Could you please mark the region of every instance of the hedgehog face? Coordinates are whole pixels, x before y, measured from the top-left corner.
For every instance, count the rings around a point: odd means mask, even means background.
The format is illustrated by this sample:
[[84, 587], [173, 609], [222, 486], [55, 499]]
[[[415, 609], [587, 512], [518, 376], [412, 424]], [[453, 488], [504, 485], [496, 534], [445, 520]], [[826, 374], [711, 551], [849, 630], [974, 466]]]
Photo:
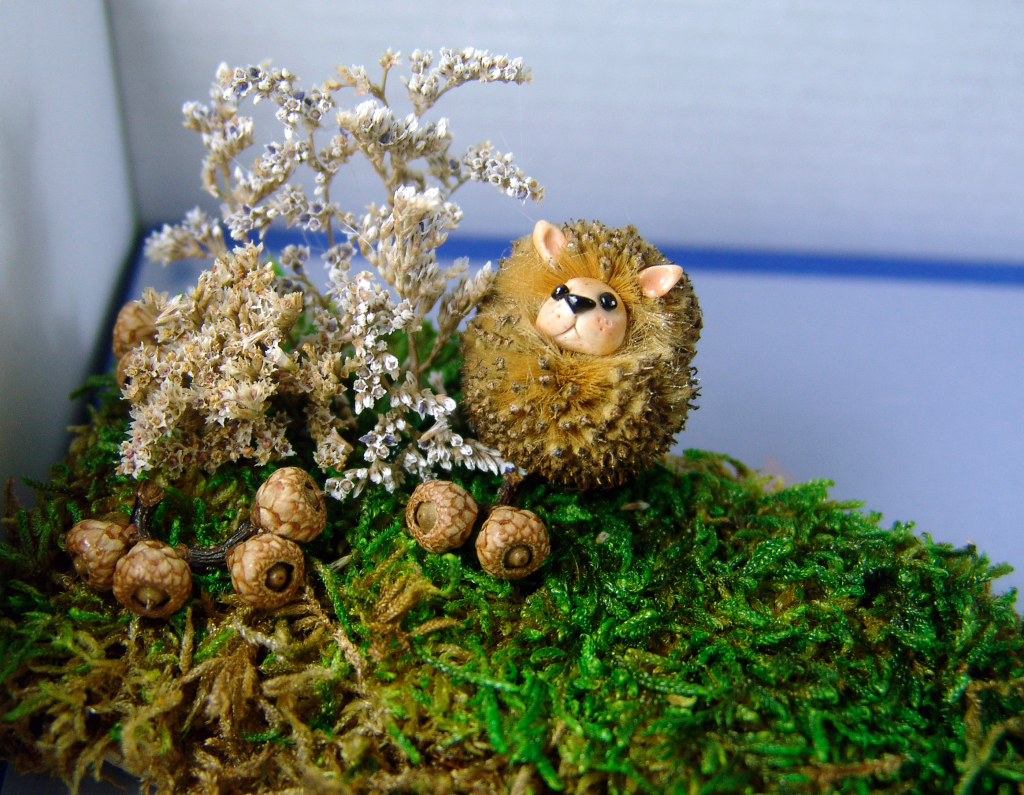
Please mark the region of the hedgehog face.
[[564, 284], [558, 285], [542, 306], [534, 324], [537, 330], [564, 349], [599, 356], [609, 355], [620, 348], [625, 338], [628, 324], [628, 317], [621, 297], [608, 285], [600, 280], [584, 277], [571, 278]]

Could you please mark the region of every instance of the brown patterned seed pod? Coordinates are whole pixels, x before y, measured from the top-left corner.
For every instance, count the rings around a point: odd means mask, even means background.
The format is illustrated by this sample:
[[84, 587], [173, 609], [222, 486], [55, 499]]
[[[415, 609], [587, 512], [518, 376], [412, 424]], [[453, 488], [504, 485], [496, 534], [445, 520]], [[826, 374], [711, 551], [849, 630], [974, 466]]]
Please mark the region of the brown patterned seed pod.
[[531, 511], [504, 506], [494, 508], [484, 524], [476, 540], [476, 552], [484, 570], [496, 577], [504, 579], [518, 579], [532, 573], [544, 562], [550, 551], [550, 540], [545, 524]]
[[263, 533], [229, 549], [227, 556], [227, 563], [235, 590], [241, 599], [255, 607], [272, 608], [282, 606], [293, 599], [304, 579], [304, 562], [302, 550], [296, 543], [280, 536], [269, 533]]
[[76, 572], [93, 588], [100, 591], [106, 591], [112, 589], [116, 563], [138, 538], [135, 525], [125, 525], [113, 522], [94, 519], [86, 519], [73, 526], [67, 535], [65, 543], [66, 551], [73, 556], [73, 562]]
[[157, 333], [154, 316], [140, 305], [139, 301], [129, 301], [120, 310], [114, 325], [113, 336], [113, 347], [115, 358], [119, 359], [142, 342], [155, 342]]
[[326, 507], [323, 494], [307, 471], [297, 467], [285, 467], [275, 471], [257, 491], [250, 518], [254, 526], [263, 531], [285, 537], [301, 543], [311, 541], [321, 533], [326, 523]]
[[429, 481], [418, 485], [410, 499], [406, 511], [406, 523], [411, 533], [422, 547], [431, 552], [440, 553], [459, 547], [468, 539], [478, 514], [477, 503], [469, 492], [457, 484], [447, 481]]
[[176, 550], [165, 543], [150, 539], [142, 539], [117, 562], [114, 575], [113, 588], [114, 596], [124, 605], [141, 616], [160, 618], [169, 616], [182, 606], [191, 592], [192, 582], [190, 568]]

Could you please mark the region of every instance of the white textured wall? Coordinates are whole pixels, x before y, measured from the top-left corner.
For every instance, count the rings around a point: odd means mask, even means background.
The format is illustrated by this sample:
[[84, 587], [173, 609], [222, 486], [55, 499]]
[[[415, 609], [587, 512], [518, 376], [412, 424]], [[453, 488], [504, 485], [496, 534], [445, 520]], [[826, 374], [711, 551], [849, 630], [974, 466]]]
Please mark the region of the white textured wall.
[[[472, 46], [524, 56], [534, 70], [534, 84], [522, 87], [473, 86], [446, 97], [437, 112], [450, 117], [459, 143], [487, 139], [516, 153], [525, 170], [549, 188], [543, 206], [521, 208], [479, 185], [464, 190], [465, 232], [519, 236], [533, 218], [597, 217], [611, 224], [633, 222], [652, 239], [667, 243], [1024, 261], [1024, 5], [1014, 0], [832, 0], [664, 0], [660, 2], [528, 0], [513, 3], [417, 2], [110, 0], [122, 84], [141, 216], [146, 223], [177, 218], [197, 201], [198, 137], [181, 129], [178, 110], [185, 99], [202, 99], [218, 62], [245, 64], [267, 58], [298, 73], [307, 84], [329, 76], [331, 63], [375, 63], [381, 50]], [[357, 206], [377, 197], [369, 180], [349, 179], [346, 198]]]
[[84, 379], [114, 284], [133, 240], [134, 218], [105, 8], [101, 0], [5, 0], [0, 3], [0, 161], [0, 478], [25, 474], [44, 478], [49, 464], [63, 456], [72, 406], [66, 396]]

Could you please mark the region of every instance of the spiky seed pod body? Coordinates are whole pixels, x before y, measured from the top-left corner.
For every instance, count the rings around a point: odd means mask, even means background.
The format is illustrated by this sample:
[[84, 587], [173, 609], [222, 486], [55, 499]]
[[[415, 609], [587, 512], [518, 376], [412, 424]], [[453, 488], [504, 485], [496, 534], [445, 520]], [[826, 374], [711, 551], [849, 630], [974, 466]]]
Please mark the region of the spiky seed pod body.
[[[633, 227], [608, 228], [599, 223], [574, 222], [561, 227], [569, 244], [552, 265], [540, 258], [529, 236], [515, 242], [511, 256], [502, 262], [494, 284], [464, 335], [463, 402], [479, 439], [522, 468], [572, 488], [585, 489], [620, 485], [669, 449], [696, 397], [694, 372], [690, 365], [701, 328], [700, 309], [686, 274], [661, 298], [646, 297], [637, 282], [638, 274], [647, 267], [668, 262], [662, 254], [640, 237]], [[628, 311], [628, 328], [624, 342], [616, 352], [602, 356], [566, 350], [536, 330], [533, 320], [556, 287], [578, 276], [601, 280], [617, 291]]]
[[304, 560], [301, 548], [294, 542], [286, 538], [268, 533], [263, 533], [229, 549], [227, 556], [227, 563], [235, 591], [243, 601], [260, 608], [276, 608], [293, 600], [304, 579]]
[[532, 511], [499, 505], [492, 510], [477, 537], [475, 544], [478, 557], [484, 570], [493, 576], [505, 579], [519, 579], [532, 573], [544, 562], [550, 551], [550, 539], [544, 523]]
[[183, 605], [191, 592], [192, 582], [190, 568], [175, 549], [164, 543], [150, 539], [142, 539], [116, 563], [113, 584], [113, 592], [118, 601], [142, 617], [163, 618], [171, 615]]
[[478, 513], [478, 504], [467, 490], [450, 481], [428, 481], [417, 486], [410, 499], [406, 511], [406, 522], [411, 533], [422, 547], [430, 552], [441, 553], [461, 546], [469, 538]]
[[73, 555], [74, 566], [79, 575], [83, 577], [89, 586], [98, 591], [107, 591], [113, 587], [115, 567], [117, 562], [125, 553], [129, 546], [137, 540], [137, 533], [134, 526], [94, 519], [86, 519], [73, 526], [66, 536], [65, 545], [66, 551]]
[[137, 301], [129, 301], [121, 308], [115, 322], [113, 333], [113, 349], [115, 358], [120, 359], [131, 350], [141, 343], [146, 342], [155, 342], [157, 333], [154, 316]]
[[304, 543], [316, 538], [323, 531], [326, 521], [326, 507], [323, 494], [309, 473], [299, 467], [284, 467], [273, 472], [256, 493], [251, 518], [254, 525], [261, 530]]

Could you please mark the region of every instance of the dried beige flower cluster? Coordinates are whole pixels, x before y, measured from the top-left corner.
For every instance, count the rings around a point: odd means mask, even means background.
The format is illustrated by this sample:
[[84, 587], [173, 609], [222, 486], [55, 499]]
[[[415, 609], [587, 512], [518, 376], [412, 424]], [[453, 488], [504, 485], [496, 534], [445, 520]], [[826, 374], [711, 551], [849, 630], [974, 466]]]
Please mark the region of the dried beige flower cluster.
[[[398, 53], [384, 52], [381, 81], [374, 84], [364, 67], [337, 67], [337, 77], [303, 91], [291, 71], [264, 66], [218, 70], [209, 104], [186, 103], [185, 126], [200, 133], [208, 150], [201, 173], [204, 188], [222, 202], [220, 221], [195, 208], [180, 225], [166, 226], [147, 241], [146, 255], [164, 263], [187, 257], [217, 258], [190, 297], [169, 298], [148, 292], [131, 313], [151, 320], [157, 331], [123, 357], [118, 371], [133, 412], [130, 437], [122, 446], [121, 472], [135, 476], [155, 466], [172, 474], [197, 466], [210, 470], [243, 457], [262, 463], [292, 454], [289, 434], [308, 432], [316, 443], [316, 464], [341, 474], [326, 481], [327, 492], [338, 498], [360, 493], [368, 481], [394, 488], [409, 475], [429, 480], [435, 467], [462, 466], [500, 472], [511, 468], [495, 451], [453, 432], [449, 418], [456, 407], [432, 365], [461, 322], [481, 300], [495, 278], [489, 263], [470, 279], [465, 260], [442, 269], [435, 252], [463, 217], [451, 194], [467, 181], [486, 181], [519, 200], [541, 201], [543, 189], [487, 142], [455, 157], [447, 118], [428, 122], [421, 117], [449, 90], [470, 81], [524, 83], [530, 77], [520, 60], [469, 49], [441, 51], [436, 67], [431, 52], [414, 51], [405, 83], [413, 113], [397, 116], [385, 96], [388, 73], [400, 63]], [[277, 220], [326, 237], [327, 290], [321, 293], [307, 276], [309, 246], [289, 246], [280, 254], [281, 278], [253, 240]], [[341, 167], [358, 155], [368, 160], [384, 185], [384, 200], [356, 216], [330, 200], [330, 188]], [[268, 144], [247, 170], [236, 163], [240, 154], [254, 143], [253, 119], [238, 115], [240, 99], [275, 102], [285, 141]], [[346, 86], [373, 97], [352, 109], [335, 112], [336, 132], [327, 135], [335, 92]], [[436, 308], [438, 333], [429, 352], [421, 360], [418, 336], [427, 315]], [[313, 170], [315, 186], [312, 198], [292, 179], [300, 165]], [[390, 352], [389, 339], [405, 333], [409, 354], [403, 362]], [[356, 438], [357, 414], [376, 412], [373, 429]], [[350, 275], [349, 268], [358, 250], [373, 269]], [[223, 230], [242, 245], [229, 253]], [[365, 465], [344, 469], [359, 454]]]
[[212, 268], [202, 274], [191, 295], [171, 298], [147, 290], [137, 307], [155, 317], [156, 342], [132, 348], [123, 367], [123, 396], [132, 403], [130, 436], [121, 446], [121, 473], [136, 476], [156, 465], [171, 476], [198, 465], [212, 471], [225, 462], [249, 456], [262, 464], [293, 453], [284, 431], [290, 419], [281, 412], [269, 413], [269, 399], [277, 390], [279, 374], [296, 366], [281, 346], [304, 306], [302, 293], [279, 294], [272, 264], [259, 262], [260, 248], [250, 245], [217, 259]]

